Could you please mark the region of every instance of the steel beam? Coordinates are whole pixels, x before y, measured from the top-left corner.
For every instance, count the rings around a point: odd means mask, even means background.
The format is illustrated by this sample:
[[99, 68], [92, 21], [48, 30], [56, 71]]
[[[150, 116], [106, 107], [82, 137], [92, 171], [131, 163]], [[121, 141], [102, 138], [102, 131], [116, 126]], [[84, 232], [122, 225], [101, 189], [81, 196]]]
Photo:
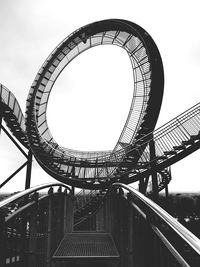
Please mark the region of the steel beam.
[[0, 184], [0, 188], [1, 188], [8, 182], [20, 171], [28, 164], [28, 161], [27, 161], [23, 164], [14, 172], [2, 183]]

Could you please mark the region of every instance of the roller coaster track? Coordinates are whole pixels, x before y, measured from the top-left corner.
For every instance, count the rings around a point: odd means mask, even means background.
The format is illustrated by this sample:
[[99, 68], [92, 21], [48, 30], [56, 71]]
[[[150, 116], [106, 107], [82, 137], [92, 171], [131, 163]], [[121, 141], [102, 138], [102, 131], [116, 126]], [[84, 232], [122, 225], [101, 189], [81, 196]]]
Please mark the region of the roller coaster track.
[[[52, 53], [47, 59], [39, 71], [32, 86], [27, 100], [26, 123], [27, 136], [32, 150], [38, 161], [45, 170], [52, 176], [62, 182], [66, 182], [72, 185], [84, 188], [101, 188], [100, 181], [107, 183], [107, 177], [113, 176], [119, 163], [123, 162], [126, 155], [126, 147], [131, 145], [145, 134], [153, 130], [155, 126], [160, 108], [163, 92], [163, 68], [159, 52], [154, 42], [148, 34], [139, 26], [129, 22], [120, 20], [106, 20], [88, 25], [79, 29], [64, 40]], [[112, 151], [97, 151], [91, 152], [77, 151], [59, 146], [52, 136], [48, 127], [46, 115], [46, 110], [49, 97], [52, 87], [59, 75], [69, 62], [84, 51], [98, 45], [116, 45], [122, 47], [127, 52], [132, 64], [134, 80], [133, 81], [134, 90], [130, 110], [124, 127], [116, 145]]]
[[[26, 120], [16, 99], [9, 90], [2, 85], [0, 86], [1, 112], [3, 118], [13, 134], [26, 148], [30, 148], [43, 169], [53, 177], [62, 182], [76, 187], [92, 189], [107, 188], [111, 183], [120, 181], [126, 184], [132, 183], [150, 175], [155, 171], [161, 173], [160, 191], [170, 178], [165, 169], [174, 163], [198, 149], [200, 145], [200, 136], [199, 131], [200, 127], [200, 104], [196, 105], [156, 130], [154, 130], [161, 104], [163, 92], [163, 69], [160, 54], [153, 40], [145, 30], [133, 23], [121, 20], [106, 20], [87, 25], [77, 30], [60, 43], [47, 59], [39, 71], [31, 87], [27, 101]], [[46, 113], [47, 105], [51, 90], [57, 78], [67, 65], [76, 57], [83, 52], [98, 45], [117, 45], [126, 50], [132, 63], [134, 80], [133, 79], [134, 90], [130, 110], [122, 132], [114, 149], [109, 151], [77, 151], [59, 146], [52, 136], [48, 127]], [[152, 157], [151, 144], [155, 147]]]
[[[41, 67], [31, 87], [27, 100], [25, 118], [16, 97], [4, 86], [0, 84], [0, 119], [3, 119], [12, 133], [23, 146], [31, 151], [42, 168], [50, 175], [62, 183], [53, 183], [46, 185], [41, 185], [17, 194], [0, 203], [0, 226], [1, 236], [7, 240], [9, 249], [14, 251], [13, 258], [10, 254], [6, 256], [10, 264], [14, 257], [16, 261], [26, 261], [26, 252], [30, 251], [29, 266], [36, 266], [32, 259], [32, 253], [36, 248], [37, 241], [41, 251], [34, 252], [44, 261], [41, 255], [45, 256], [45, 266], [49, 266], [50, 261], [59, 259], [58, 251], [62, 242], [66, 242], [65, 237], [66, 232], [70, 232], [89, 218], [96, 215], [102, 206], [107, 213], [104, 224], [109, 217], [110, 224], [114, 213], [118, 214], [118, 218], [124, 225], [123, 210], [130, 206], [127, 214], [132, 214], [136, 223], [141, 229], [141, 222], [139, 217], [143, 217], [150, 228], [159, 238], [178, 262], [183, 266], [189, 266], [173, 245], [172, 240], [166, 238], [165, 234], [172, 232], [195, 253], [200, 254], [199, 240], [154, 203], [149, 200], [143, 195], [126, 185], [146, 178], [147, 195], [152, 193], [152, 181], [147, 178], [152, 175], [157, 172], [158, 184], [158, 191], [162, 191], [171, 180], [170, 166], [200, 148], [200, 103], [187, 110], [158, 129], [154, 130], [159, 113], [162, 100], [164, 79], [162, 61], [158, 50], [154, 42], [147, 32], [139, 26], [131, 22], [113, 19], [93, 23], [85, 26], [74, 32], [58, 45]], [[121, 134], [114, 148], [108, 151], [78, 151], [60, 146], [54, 139], [48, 126], [46, 112], [48, 102], [52, 88], [60, 74], [71, 61], [83, 52], [98, 45], [116, 45], [126, 50], [131, 61], [133, 73], [133, 96], [129, 113]], [[75, 208], [71, 189], [67, 185], [83, 188], [76, 196]], [[113, 197], [122, 208], [121, 213], [116, 212], [116, 202], [111, 213], [109, 209]], [[48, 194], [40, 196], [37, 192], [45, 188], [49, 188]], [[30, 240], [29, 248], [26, 247], [26, 237]], [[14, 239], [18, 245], [18, 251], [12, 243]], [[133, 216], [133, 208], [140, 213]], [[59, 187], [57, 192], [53, 192], [53, 187]], [[55, 252], [56, 247], [64, 235], [63, 239]], [[0, 256], [0, 261], [5, 263], [5, 259]], [[120, 228], [115, 234], [123, 233]], [[52, 246], [53, 234], [56, 240]], [[6, 248], [1, 246], [2, 252]], [[24, 250], [24, 255], [19, 254]], [[23, 238], [23, 246], [20, 245]], [[133, 221], [128, 222], [131, 226]], [[120, 237], [120, 242], [124, 238]]]
[[[24, 117], [21, 122], [22, 113], [18, 114], [16, 110], [19, 106], [15, 99], [16, 108], [11, 101], [13, 98], [11, 93], [3, 90], [4, 96], [2, 102], [7, 103], [7, 112], [3, 104], [3, 110], [15, 117], [13, 126], [11, 125], [9, 116], [3, 116], [7, 124], [17, 138], [23, 143], [25, 128], [28, 143], [33, 153], [40, 164], [51, 176], [63, 182], [76, 186], [88, 188], [93, 187], [101, 188], [100, 179], [107, 183], [107, 177], [112, 176], [120, 162], [126, 160], [126, 153], [125, 148], [131, 145], [137, 140], [145, 134], [153, 130], [155, 126], [160, 108], [163, 94], [163, 70], [161, 58], [158, 50], [154, 42], [147, 32], [139, 26], [133, 23], [127, 21], [114, 19], [97, 22], [87, 25], [77, 30], [60, 43], [47, 59], [39, 71], [33, 83], [27, 100], [26, 119], [26, 128], [24, 125]], [[56, 80], [67, 65], [76, 57], [83, 52], [98, 45], [116, 45], [126, 50], [132, 64], [133, 76], [133, 96], [129, 113], [121, 134], [114, 149], [110, 151], [77, 151], [59, 146], [52, 136], [48, 127], [46, 115], [46, 109], [51, 90]], [[18, 130], [21, 124], [22, 131]]]
[[[135, 181], [151, 173], [152, 164], [156, 170], [163, 173], [163, 169], [169, 166], [193, 152], [199, 148], [200, 144], [200, 136], [199, 132], [200, 122], [200, 103], [191, 108], [156, 130], [140, 139], [135, 144], [136, 148], [126, 148], [127, 152], [127, 157], [126, 155], [127, 162], [116, 162], [119, 171], [112, 179], [117, 181], [119, 175], [126, 183]], [[28, 142], [25, 131], [24, 118], [20, 108], [16, 99], [10, 91], [1, 85], [0, 87], [1, 97], [1, 106], [3, 117], [8, 126], [12, 132], [18, 139], [21, 143], [28, 147]], [[149, 146], [147, 145], [152, 139], [155, 143], [156, 155], [154, 159], [150, 160], [149, 154], [150, 156]], [[68, 162], [55, 157], [51, 160], [55, 162], [55, 167], [61, 174], [63, 169], [59, 167], [59, 164], [67, 165]], [[130, 158], [134, 159], [134, 154], [140, 160], [136, 164], [130, 160]], [[144, 140], [149, 140], [143, 144]], [[145, 150], [143, 150], [142, 146], [145, 146]], [[106, 178], [110, 180], [110, 177]]]

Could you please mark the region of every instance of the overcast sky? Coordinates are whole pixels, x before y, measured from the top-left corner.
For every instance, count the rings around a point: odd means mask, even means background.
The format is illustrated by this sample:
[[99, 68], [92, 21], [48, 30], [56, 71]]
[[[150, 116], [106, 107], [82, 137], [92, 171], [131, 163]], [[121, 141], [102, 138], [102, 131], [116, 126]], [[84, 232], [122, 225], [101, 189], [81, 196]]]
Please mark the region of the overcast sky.
[[[113, 18], [120, 18], [132, 21], [143, 27], [154, 39], [160, 51], [163, 61], [165, 73], [165, 86], [163, 102], [157, 126], [160, 126], [195, 104], [199, 101], [200, 41], [199, 28], [200, 22], [198, 1], [154, 1], [112, 1], [102, 1], [30, 0], [0, 0], [0, 82], [10, 89], [16, 96], [23, 111], [25, 111], [26, 98], [30, 87], [40, 67], [51, 52], [65, 37], [78, 28], [86, 24], [99, 20]], [[72, 62], [57, 81], [53, 90], [48, 108], [48, 122], [53, 135], [60, 145], [80, 150], [95, 149], [112, 149], [119, 136], [129, 110], [132, 93], [132, 74], [129, 58], [123, 50], [117, 47], [104, 47], [90, 49]], [[200, 172], [198, 167], [200, 160], [200, 152], [198, 151], [172, 166], [172, 181], [169, 187], [170, 191], [200, 191]], [[2, 132], [0, 139], [0, 161], [1, 167], [0, 182], [9, 176], [24, 161], [23, 157], [8, 140]], [[21, 190], [24, 186], [24, 170], [12, 180], [2, 191], [9, 190]], [[50, 181], [49, 177], [34, 163], [32, 185]]]

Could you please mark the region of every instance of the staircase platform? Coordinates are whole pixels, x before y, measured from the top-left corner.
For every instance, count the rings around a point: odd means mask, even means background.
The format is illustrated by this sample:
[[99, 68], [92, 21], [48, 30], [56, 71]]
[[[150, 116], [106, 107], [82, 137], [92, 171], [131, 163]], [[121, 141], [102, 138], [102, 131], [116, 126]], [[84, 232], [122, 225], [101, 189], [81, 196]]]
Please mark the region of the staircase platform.
[[[52, 258], [54, 263], [72, 263], [76, 264], [81, 263], [105, 263], [105, 265], [110, 262], [112, 266], [118, 266], [116, 265], [119, 261], [119, 254], [112, 237], [109, 233], [85, 232], [73, 232], [75, 233], [66, 234], [62, 241], [61, 241]], [[63, 266], [61, 265], [55, 265], [58, 266]]]

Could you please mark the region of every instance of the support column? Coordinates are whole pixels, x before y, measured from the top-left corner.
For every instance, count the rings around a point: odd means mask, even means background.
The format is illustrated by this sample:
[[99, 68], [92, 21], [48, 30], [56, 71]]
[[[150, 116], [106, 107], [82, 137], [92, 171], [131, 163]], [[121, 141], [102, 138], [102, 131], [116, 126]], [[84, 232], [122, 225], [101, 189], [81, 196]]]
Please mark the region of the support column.
[[32, 162], [32, 152], [29, 148], [28, 155], [28, 159], [27, 163], [26, 176], [25, 189], [26, 189], [30, 188], [31, 178]]
[[0, 105], [0, 133], [1, 135], [2, 122], [3, 115], [2, 111], [1, 102]]
[[165, 196], [167, 200], [169, 195], [168, 188], [168, 184], [166, 184], [165, 189]]
[[149, 143], [150, 153], [150, 162], [152, 161], [151, 165], [152, 171], [152, 183], [153, 199], [156, 203], [157, 202], [159, 198], [158, 184], [158, 180], [157, 173], [155, 169], [156, 165], [156, 162], [154, 160], [156, 156], [155, 145], [155, 143], [153, 139], [153, 135], [152, 137], [152, 141], [151, 139]]
[[139, 185], [139, 192], [143, 193], [144, 194], [145, 194], [145, 190], [146, 192], [145, 187], [145, 182], [143, 177], [141, 180], [140, 178]]
[[75, 187], [72, 186], [71, 188], [72, 192], [73, 197], [75, 194]]

